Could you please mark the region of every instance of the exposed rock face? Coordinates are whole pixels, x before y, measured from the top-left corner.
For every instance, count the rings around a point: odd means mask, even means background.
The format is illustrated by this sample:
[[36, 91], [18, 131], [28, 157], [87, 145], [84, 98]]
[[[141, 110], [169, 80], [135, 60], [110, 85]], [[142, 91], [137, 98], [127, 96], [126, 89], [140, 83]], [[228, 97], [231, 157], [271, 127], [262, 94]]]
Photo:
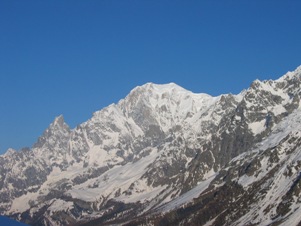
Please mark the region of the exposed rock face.
[[260, 225], [287, 223], [297, 225], [301, 220], [298, 206], [300, 201], [301, 135], [300, 101], [301, 87], [301, 66], [293, 72], [288, 73], [276, 81], [254, 81], [249, 88], [237, 95], [230, 94], [213, 97], [206, 94], [194, 94], [174, 84], [158, 85], [150, 83], [134, 89], [126, 98], [95, 113], [91, 119], [79, 125], [74, 129], [70, 129], [62, 116], [57, 117], [31, 149], [24, 149], [18, 152], [11, 150], [0, 157], [0, 214], [9, 216], [32, 225], [56, 225], [79, 224], [102, 225], [107, 223], [136, 225], [149, 223], [156, 225], [202, 225], [210, 222], [214, 225]]

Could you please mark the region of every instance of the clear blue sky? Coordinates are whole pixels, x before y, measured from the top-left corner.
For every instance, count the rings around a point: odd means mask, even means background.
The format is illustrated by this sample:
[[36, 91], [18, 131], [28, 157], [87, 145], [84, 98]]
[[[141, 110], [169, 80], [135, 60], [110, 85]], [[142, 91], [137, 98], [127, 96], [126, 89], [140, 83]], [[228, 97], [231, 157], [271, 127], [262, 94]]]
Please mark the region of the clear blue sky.
[[23, 0], [0, 0], [0, 153], [4, 152], [8, 147], [19, 148], [32, 145], [57, 115], [63, 114], [66, 121], [72, 128], [90, 118], [93, 112], [125, 97], [131, 89], [146, 82], [163, 83], [174, 82], [185, 88], [194, 92], [201, 92], [217, 95], [224, 93], [238, 93], [256, 79], [274, 79], [295, 68], [301, 64], [301, 1], [297, 0], [232, 0], [228, 1], [194, 0], [80, 0], [41, 1]]

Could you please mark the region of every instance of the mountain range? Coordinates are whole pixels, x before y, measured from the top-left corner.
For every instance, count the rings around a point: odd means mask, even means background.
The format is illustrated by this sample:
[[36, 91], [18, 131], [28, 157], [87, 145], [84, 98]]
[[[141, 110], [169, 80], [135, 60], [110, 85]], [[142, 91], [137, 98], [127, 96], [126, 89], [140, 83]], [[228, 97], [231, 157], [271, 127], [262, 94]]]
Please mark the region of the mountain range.
[[301, 66], [294, 71], [289, 72], [276, 80], [254, 81], [249, 88], [236, 95], [227, 94], [214, 97], [207, 94], [199, 94], [193, 93], [173, 83], [161, 85], [150, 83], [135, 88], [122, 100], [94, 113], [92, 118], [72, 129], [66, 124], [62, 115], [57, 117], [37, 140], [31, 148], [25, 148], [18, 151], [10, 149], [0, 157], [0, 215], [4, 215], [30, 225], [209, 225], [301, 225], [301, 110], [300, 106], [301, 86]]

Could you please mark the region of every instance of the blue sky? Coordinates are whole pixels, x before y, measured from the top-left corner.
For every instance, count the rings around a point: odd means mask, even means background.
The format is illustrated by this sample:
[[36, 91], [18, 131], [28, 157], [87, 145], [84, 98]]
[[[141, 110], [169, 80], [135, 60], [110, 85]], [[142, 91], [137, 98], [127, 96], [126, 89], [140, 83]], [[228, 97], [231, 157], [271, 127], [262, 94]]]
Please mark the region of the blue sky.
[[72, 128], [90, 118], [93, 112], [125, 97], [131, 89], [146, 82], [163, 83], [174, 82], [188, 90], [216, 95], [224, 93], [238, 93], [256, 79], [274, 79], [295, 68], [301, 64], [301, 16], [300, 12], [301, 1], [257, 0], [206, 1], [152, 0], [111, 0], [61, 1], [1, 0], [0, 6], [0, 153], [4, 152], [8, 147], [19, 148], [32, 145], [57, 115], [63, 114], [66, 121]]
[[6, 217], [2, 216], [0, 216], [0, 224], [6, 226], [26, 226], [26, 224], [18, 222]]

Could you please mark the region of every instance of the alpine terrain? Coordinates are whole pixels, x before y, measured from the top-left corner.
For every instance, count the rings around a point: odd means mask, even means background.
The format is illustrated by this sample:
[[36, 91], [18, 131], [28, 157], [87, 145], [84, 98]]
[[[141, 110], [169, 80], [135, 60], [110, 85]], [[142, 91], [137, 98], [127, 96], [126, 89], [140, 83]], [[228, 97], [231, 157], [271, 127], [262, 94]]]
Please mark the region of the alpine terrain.
[[135, 88], [122, 100], [94, 113], [92, 118], [71, 130], [62, 116], [57, 117], [39, 138], [32, 148], [25, 148], [19, 151], [10, 149], [0, 157], [0, 215], [8, 216], [30, 225], [277, 225], [301, 225], [301, 109], [300, 105], [301, 89], [301, 65], [294, 72], [289, 72], [277, 80], [254, 81], [249, 88], [236, 95], [228, 94], [215, 97], [205, 94], [195, 94], [173, 83], [162, 85], [149, 83]]

